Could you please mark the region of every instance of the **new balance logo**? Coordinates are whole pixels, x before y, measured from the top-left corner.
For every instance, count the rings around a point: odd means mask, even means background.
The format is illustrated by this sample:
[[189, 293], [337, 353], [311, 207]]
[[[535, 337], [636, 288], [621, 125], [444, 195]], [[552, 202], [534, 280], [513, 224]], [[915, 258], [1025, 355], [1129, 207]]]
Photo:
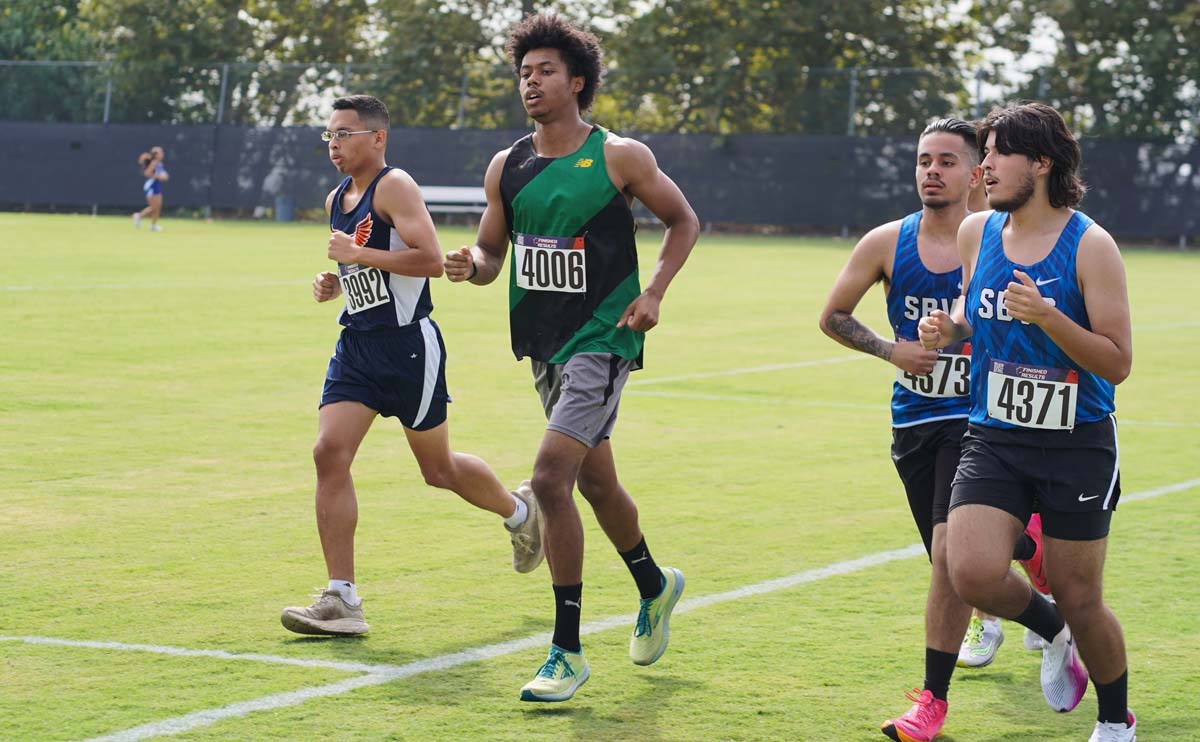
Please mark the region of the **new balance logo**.
[[1057, 277], [1049, 279], [1035, 279], [1035, 285], [1039, 287], [1047, 285], [1056, 281], [1060, 280], [1060, 277]]
[[1078, 502], [1084, 502], [1099, 498], [1099, 495], [1087, 496], [1086, 497], [1084, 493], [1080, 493], [1078, 497]]
[[590, 168], [593, 164], [595, 160], [588, 158], [580, 158], [574, 165], [575, 168]]

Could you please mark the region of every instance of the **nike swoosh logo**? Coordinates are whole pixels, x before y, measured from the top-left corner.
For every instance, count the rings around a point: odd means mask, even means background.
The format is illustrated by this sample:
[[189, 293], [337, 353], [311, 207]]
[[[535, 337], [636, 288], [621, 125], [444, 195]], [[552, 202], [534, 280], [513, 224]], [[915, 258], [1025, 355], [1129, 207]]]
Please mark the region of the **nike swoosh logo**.
[[1085, 502], [1090, 500], [1097, 499], [1100, 495], [1085, 496], [1082, 492], [1078, 498], [1078, 502]]
[[1035, 281], [1035, 285], [1039, 287], [1047, 285], [1056, 281], [1060, 280], [1060, 277], [1054, 277], [1056, 278], [1046, 279], [1047, 280], [1037, 279]]
[[645, 555], [641, 557], [630, 562], [631, 564], [635, 564], [639, 563], [648, 559], [648, 555]]

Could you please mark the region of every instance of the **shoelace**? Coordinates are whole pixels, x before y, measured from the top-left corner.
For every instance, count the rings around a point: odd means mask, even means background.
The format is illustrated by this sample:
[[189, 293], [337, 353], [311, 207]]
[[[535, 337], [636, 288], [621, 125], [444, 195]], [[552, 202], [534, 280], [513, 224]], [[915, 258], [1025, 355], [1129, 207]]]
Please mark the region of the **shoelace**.
[[927, 726], [936, 722], [936, 711], [934, 707], [934, 698], [930, 690], [920, 691], [915, 688], [905, 694], [906, 698], [914, 702], [915, 706], [904, 715], [923, 727]]
[[635, 629], [635, 636], [638, 637], [648, 635], [652, 633], [652, 629], [650, 619], [650, 607], [654, 599], [641, 599]]
[[525, 552], [531, 554], [535, 552], [532, 537], [527, 533], [512, 531], [510, 534], [511, 543], [516, 547]]
[[970, 645], [977, 645], [980, 643], [984, 626], [981, 620], [973, 616], [969, 625], [966, 643]]
[[555, 677], [558, 665], [563, 664], [563, 677], [569, 677], [575, 675], [560, 649], [554, 648], [550, 652], [549, 657], [540, 669], [537, 675], [539, 677], [552, 679]]

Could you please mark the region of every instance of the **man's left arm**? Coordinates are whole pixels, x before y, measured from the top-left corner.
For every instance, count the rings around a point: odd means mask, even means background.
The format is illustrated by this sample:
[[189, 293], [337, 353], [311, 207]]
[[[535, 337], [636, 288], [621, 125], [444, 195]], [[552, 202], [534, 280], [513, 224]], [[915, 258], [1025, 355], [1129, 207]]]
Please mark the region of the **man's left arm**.
[[1034, 280], [1022, 271], [1014, 271], [1016, 281], [1009, 284], [1005, 300], [1006, 307], [1013, 317], [1039, 326], [1059, 348], [1080, 366], [1114, 384], [1119, 384], [1129, 375], [1132, 364], [1132, 335], [1125, 270], [1117, 245], [1110, 235], [1095, 224], [1084, 233], [1079, 246], [1076, 261], [1078, 279], [1091, 329], [1087, 329], [1071, 320], [1061, 311], [1045, 302]]
[[623, 312], [616, 326], [646, 332], [658, 324], [660, 304], [670, 283], [686, 261], [699, 236], [699, 222], [693, 210], [676, 184], [660, 170], [652, 152], [646, 145], [631, 139], [620, 138], [606, 146], [605, 154], [613, 173], [620, 182], [616, 184], [624, 193], [641, 201], [666, 227], [662, 245], [654, 271], [644, 290]]

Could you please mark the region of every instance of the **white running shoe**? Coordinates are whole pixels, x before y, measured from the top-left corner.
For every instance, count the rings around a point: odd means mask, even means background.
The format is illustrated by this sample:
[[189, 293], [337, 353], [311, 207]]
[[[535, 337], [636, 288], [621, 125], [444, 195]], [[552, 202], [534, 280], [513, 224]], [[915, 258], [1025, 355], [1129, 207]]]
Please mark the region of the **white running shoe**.
[[370, 628], [363, 618], [362, 601], [355, 605], [348, 604], [338, 592], [331, 590], [322, 590], [316, 602], [307, 607], [286, 607], [281, 615], [281, 623], [287, 629], [298, 634], [343, 636], [365, 634]]
[[1098, 721], [1088, 742], [1136, 742], [1136, 719], [1132, 711], [1128, 711], [1128, 720], [1127, 724], [1100, 722]]
[[140, 212], [134, 212], [132, 215], [133, 226], [136, 228], [140, 228], [142, 218]]
[[1004, 640], [1004, 635], [999, 619], [983, 620], [972, 614], [967, 632], [962, 642], [958, 656], [957, 666], [967, 668], [979, 668], [984, 667], [992, 663], [998, 649]]
[[1067, 712], [1073, 710], [1079, 703], [1085, 693], [1088, 682], [1087, 671], [1077, 655], [1074, 640], [1068, 625], [1062, 629], [1052, 642], [1046, 643], [1043, 649], [1040, 678], [1044, 696], [1049, 706], [1057, 712]]
[[508, 530], [513, 552], [512, 562], [514, 570], [520, 573], [528, 573], [537, 568], [543, 560], [544, 556], [542, 533], [544, 525], [538, 502], [532, 490], [530, 480], [524, 480], [512, 494], [527, 505], [527, 516], [525, 521], [514, 529]]

